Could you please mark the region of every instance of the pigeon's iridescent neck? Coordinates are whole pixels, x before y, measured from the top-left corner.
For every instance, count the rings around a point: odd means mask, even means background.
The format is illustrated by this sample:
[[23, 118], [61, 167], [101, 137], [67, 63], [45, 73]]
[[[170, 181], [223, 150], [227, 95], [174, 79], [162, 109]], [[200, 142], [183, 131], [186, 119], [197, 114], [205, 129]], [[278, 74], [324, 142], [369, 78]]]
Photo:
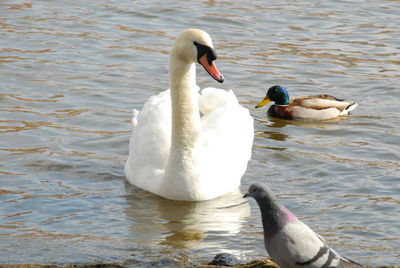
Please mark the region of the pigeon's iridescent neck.
[[282, 208], [282, 209], [286, 216], [286, 220], [288, 224], [289, 223], [295, 220], [297, 220], [297, 217], [290, 211], [285, 207]]

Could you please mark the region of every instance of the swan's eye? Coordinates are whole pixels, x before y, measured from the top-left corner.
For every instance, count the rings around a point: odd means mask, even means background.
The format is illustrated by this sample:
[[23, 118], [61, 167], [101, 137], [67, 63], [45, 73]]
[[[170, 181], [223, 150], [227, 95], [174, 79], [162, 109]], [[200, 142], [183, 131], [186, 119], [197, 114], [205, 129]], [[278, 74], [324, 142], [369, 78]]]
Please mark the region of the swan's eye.
[[201, 44], [196, 41], [195, 41], [192, 43], [196, 46], [197, 50], [197, 60], [199, 61], [200, 58], [206, 54], [207, 56], [208, 63], [211, 65], [212, 62], [217, 59], [216, 53], [214, 49], [206, 45]]

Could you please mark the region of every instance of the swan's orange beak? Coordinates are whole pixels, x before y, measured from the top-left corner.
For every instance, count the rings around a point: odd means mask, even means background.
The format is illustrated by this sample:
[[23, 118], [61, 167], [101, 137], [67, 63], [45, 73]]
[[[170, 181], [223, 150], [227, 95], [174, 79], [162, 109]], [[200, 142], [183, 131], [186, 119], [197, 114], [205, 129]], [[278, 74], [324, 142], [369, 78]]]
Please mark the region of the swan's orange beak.
[[206, 53], [201, 57], [199, 58], [199, 62], [209, 74], [212, 77], [217, 81], [221, 83], [223, 83], [224, 79], [222, 74], [220, 73], [215, 64], [213, 61], [210, 64], [207, 57], [207, 53]]

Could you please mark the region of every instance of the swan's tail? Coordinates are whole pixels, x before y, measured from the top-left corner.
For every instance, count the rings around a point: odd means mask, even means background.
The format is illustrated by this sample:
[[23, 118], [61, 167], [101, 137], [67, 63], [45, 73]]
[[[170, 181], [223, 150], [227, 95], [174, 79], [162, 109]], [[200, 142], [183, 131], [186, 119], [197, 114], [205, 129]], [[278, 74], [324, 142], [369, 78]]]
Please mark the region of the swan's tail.
[[133, 109], [132, 114], [133, 114], [132, 121], [133, 127], [136, 127], [138, 123], [138, 121], [139, 111], [135, 109]]

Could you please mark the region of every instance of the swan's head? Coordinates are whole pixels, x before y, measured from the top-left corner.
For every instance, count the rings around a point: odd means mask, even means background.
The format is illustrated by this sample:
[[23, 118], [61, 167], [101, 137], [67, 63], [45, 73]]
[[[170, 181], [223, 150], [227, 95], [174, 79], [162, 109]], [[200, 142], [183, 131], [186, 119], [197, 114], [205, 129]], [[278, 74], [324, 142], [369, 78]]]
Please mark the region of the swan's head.
[[222, 75], [218, 70], [214, 62], [217, 58], [215, 50], [213, 46], [211, 38], [205, 31], [197, 29], [189, 29], [182, 32], [177, 38], [175, 42], [174, 46], [172, 50], [172, 56], [178, 57], [182, 60], [186, 62], [197, 62], [202, 65], [205, 70], [209, 73], [209, 75], [219, 82], [221, 83], [225, 80]]

